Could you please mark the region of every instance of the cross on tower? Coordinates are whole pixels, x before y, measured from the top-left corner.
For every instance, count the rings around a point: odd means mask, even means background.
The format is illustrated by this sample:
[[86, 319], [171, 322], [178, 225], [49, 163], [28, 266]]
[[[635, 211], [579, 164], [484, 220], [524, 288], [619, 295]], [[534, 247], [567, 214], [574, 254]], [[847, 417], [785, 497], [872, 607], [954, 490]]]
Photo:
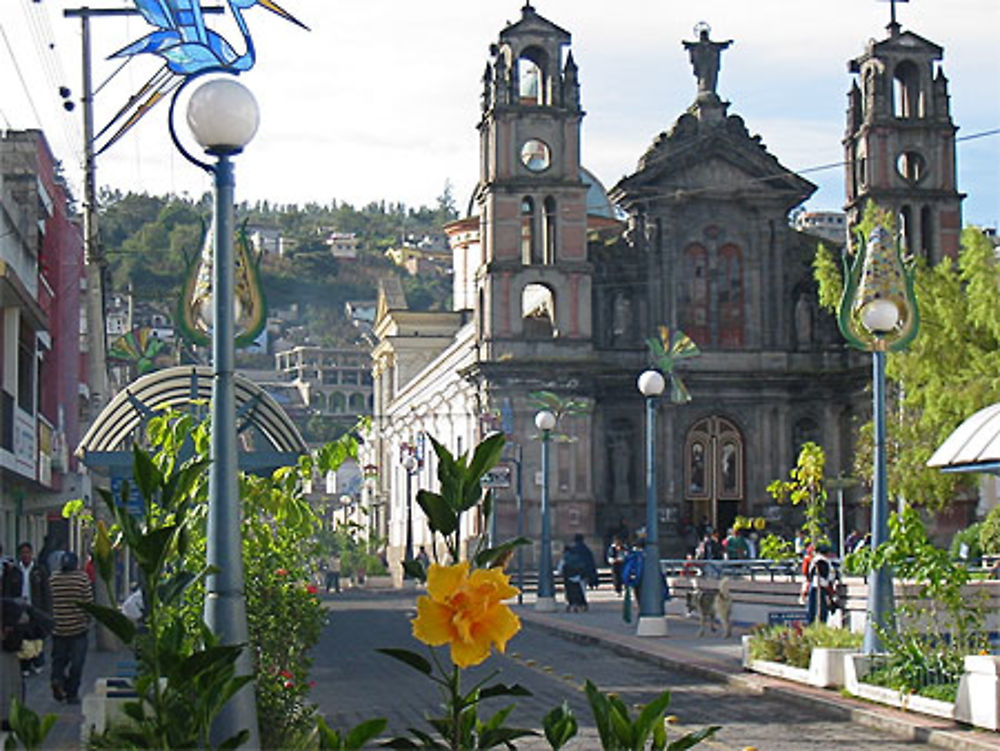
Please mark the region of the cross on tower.
[[890, 23], [888, 27], [891, 31], [898, 31], [899, 27], [896, 17], [896, 2], [909, 2], [909, 0], [888, 0], [890, 4]]

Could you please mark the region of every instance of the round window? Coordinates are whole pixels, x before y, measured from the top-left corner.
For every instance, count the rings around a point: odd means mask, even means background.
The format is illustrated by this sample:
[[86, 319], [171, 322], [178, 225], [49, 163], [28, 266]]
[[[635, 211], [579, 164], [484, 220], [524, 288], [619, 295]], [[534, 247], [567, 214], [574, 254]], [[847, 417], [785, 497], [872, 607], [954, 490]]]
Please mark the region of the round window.
[[913, 151], [905, 151], [900, 154], [897, 159], [896, 167], [899, 174], [904, 180], [911, 184], [916, 184], [924, 178], [927, 170], [925, 160], [920, 153]]
[[521, 160], [526, 168], [534, 172], [539, 172], [543, 171], [549, 167], [551, 162], [550, 150], [547, 144], [540, 140], [536, 139], [530, 139], [523, 144], [521, 151]]

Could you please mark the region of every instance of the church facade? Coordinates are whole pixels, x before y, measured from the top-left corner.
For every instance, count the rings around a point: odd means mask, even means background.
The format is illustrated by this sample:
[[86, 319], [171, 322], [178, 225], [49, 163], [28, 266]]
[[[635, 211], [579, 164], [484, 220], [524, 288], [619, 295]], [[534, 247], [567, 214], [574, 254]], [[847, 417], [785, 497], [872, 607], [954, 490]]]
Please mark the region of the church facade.
[[[764, 489], [773, 479], [786, 476], [805, 440], [824, 446], [830, 476], [849, 469], [853, 426], [869, 409], [862, 392], [870, 377], [865, 359], [847, 349], [833, 319], [818, 308], [811, 267], [818, 239], [791, 228], [788, 214], [812, 195], [816, 186], [782, 166], [717, 92], [722, 54], [730, 43], [713, 41], [706, 26], [678, 52], [689, 56], [695, 75], [692, 105], [641, 154], [636, 170], [607, 192], [583, 166], [580, 144], [582, 98], [569, 32], [544, 18], [528, 2], [517, 21], [503, 29], [482, 74], [479, 181], [467, 217], [447, 226], [453, 252], [454, 287], [452, 312], [420, 313], [408, 310], [398, 282], [386, 279], [379, 296], [374, 354], [375, 414], [367, 460], [378, 471], [370, 492], [381, 502], [391, 561], [405, 556], [405, 543], [429, 545], [429, 533], [414, 500], [417, 487], [435, 487], [437, 471], [428, 433], [455, 453], [467, 451], [492, 430], [507, 433], [509, 478], [495, 490], [499, 539], [521, 533], [537, 541], [540, 530], [540, 440], [533, 417], [544, 399], [583, 408], [561, 417], [550, 448], [549, 486], [554, 547], [581, 533], [597, 548], [621, 525], [634, 531], [645, 523], [644, 402], [636, 387], [637, 376], [653, 364], [647, 341], [664, 327], [685, 332], [701, 349], [679, 371], [693, 399], [676, 405], [663, 398], [658, 408], [656, 465], [661, 548], [664, 557], [681, 556], [693, 545], [696, 524], [725, 529], [737, 515], [767, 517], [772, 529], [787, 531], [791, 512], [774, 504]], [[488, 533], [482, 519], [469, 518], [462, 535], [468, 540]], [[848, 206], [860, 205], [871, 183], [863, 183]]]

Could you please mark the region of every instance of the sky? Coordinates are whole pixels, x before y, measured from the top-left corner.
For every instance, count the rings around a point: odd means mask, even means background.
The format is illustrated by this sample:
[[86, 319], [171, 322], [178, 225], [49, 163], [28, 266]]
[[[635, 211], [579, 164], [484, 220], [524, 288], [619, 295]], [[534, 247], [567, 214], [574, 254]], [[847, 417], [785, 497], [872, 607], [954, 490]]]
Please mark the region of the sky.
[[[256, 66], [239, 78], [255, 93], [261, 109], [260, 131], [236, 161], [237, 199], [285, 204], [348, 202], [358, 207], [378, 200], [433, 206], [448, 182], [462, 211], [478, 179], [478, 121], [482, 74], [490, 48], [507, 22], [519, 20], [523, 0], [278, 0], [285, 9], [311, 28], [308, 32], [259, 7], [245, 12], [257, 51]], [[695, 40], [694, 25], [707, 21], [715, 40], [734, 40], [723, 56], [718, 92], [785, 167], [801, 173], [820, 187], [805, 206], [812, 210], [841, 209], [844, 200], [843, 175], [842, 161], [849, 60], [863, 54], [867, 40], [886, 38], [891, 5], [885, 0], [589, 0], [533, 0], [537, 12], [570, 32], [586, 114], [582, 126], [582, 162], [608, 189], [635, 169], [640, 155], [695, 100], [696, 84], [682, 40]], [[957, 137], [958, 188], [965, 194], [964, 223], [995, 227], [1000, 223], [1000, 57], [997, 51], [1000, 0], [914, 0], [895, 5], [901, 26], [942, 46]], [[58, 88], [66, 85], [79, 100], [81, 85], [80, 21], [63, 18], [63, 9], [84, 4], [57, 0], [5, 0], [0, 36], [0, 128], [43, 128], [77, 196], [82, 194], [81, 108], [65, 112]], [[97, 160], [98, 185], [119, 190], [199, 196], [210, 188], [209, 177], [181, 157], [169, 139], [166, 104], [162, 104]], [[99, 129], [159, 65], [151, 56], [131, 61], [116, 73], [119, 63], [106, 57], [150, 30], [140, 18], [101, 18], [92, 20], [95, 119]], [[209, 23], [241, 50], [235, 30], [220, 16]], [[133, 7], [128, 0], [85, 3], [104, 8]], [[181, 105], [175, 131], [187, 138]]]

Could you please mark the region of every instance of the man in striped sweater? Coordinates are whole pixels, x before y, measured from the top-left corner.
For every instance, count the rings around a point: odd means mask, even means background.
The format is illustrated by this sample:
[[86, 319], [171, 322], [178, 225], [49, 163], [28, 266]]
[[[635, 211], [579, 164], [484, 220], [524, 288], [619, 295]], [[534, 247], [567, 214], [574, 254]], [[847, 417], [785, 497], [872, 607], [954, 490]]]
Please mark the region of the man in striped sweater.
[[71, 703], [80, 703], [78, 693], [87, 652], [90, 617], [77, 603], [91, 602], [93, 598], [92, 587], [88, 576], [80, 569], [77, 554], [67, 551], [62, 557], [60, 570], [52, 574], [50, 581], [54, 624], [52, 632], [52, 673], [51, 682], [54, 699]]

